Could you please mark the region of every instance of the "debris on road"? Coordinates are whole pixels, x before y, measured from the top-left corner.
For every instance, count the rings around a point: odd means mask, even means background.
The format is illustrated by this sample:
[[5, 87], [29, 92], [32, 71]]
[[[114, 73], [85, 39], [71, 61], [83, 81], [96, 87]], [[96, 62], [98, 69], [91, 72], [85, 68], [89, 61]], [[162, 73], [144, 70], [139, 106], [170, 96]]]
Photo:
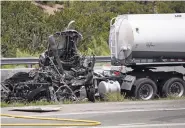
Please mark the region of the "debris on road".
[[26, 107], [17, 107], [10, 110], [11, 111], [17, 111], [30, 112], [52, 112], [59, 111], [63, 108], [59, 107], [60, 108], [52, 107], [41, 107], [33, 106], [30, 106]]

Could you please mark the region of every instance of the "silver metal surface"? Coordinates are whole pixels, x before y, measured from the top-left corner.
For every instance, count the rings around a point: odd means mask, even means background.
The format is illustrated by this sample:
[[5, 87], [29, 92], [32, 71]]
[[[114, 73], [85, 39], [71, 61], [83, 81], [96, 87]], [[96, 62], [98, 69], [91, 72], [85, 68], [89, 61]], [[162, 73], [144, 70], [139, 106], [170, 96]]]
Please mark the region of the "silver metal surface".
[[120, 92], [120, 85], [118, 81], [101, 81], [98, 86], [98, 90], [100, 95], [104, 95], [108, 93], [111, 93]]
[[[147, 58], [162, 57], [167, 58], [165, 57], [172, 58], [185, 58], [185, 37], [184, 39], [185, 31], [185, 13], [180, 13], [175, 14], [136, 14], [123, 15], [117, 16], [114, 24], [111, 24], [110, 28], [109, 43], [111, 49], [111, 53], [112, 57], [113, 55], [117, 58], [121, 59], [125, 59], [131, 55], [131, 53], [133, 58]], [[179, 16], [177, 18], [177, 15], [181, 15]]]

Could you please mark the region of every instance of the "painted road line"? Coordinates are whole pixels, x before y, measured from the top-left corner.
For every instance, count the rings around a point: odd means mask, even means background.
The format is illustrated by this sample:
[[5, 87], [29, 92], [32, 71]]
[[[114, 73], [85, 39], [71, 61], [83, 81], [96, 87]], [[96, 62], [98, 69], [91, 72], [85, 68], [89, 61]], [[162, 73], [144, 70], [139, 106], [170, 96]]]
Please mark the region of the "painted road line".
[[146, 125], [148, 123], [130, 123], [128, 124], [119, 124], [119, 126], [123, 126], [132, 125]]
[[123, 126], [126, 127], [133, 128], [146, 127], [163, 127], [176, 126], [185, 126], [185, 123], [166, 123], [164, 124], [147, 124], [135, 125]]
[[[137, 124], [139, 125], [135, 124], [127, 125], [119, 126], [114, 127], [117, 128], [122, 128], [124, 126], [124, 128], [137, 128], [150, 127], [164, 127], [177, 126], [185, 126], [185, 123], [164, 123], [162, 124]], [[105, 128], [112, 128], [108, 126], [108, 127]]]
[[[152, 111], [150, 112], [155, 111], [172, 111], [185, 110], [185, 108], [158, 108], [156, 109], [141, 109], [123, 110], [107, 111], [96, 111], [82, 112], [66, 113], [59, 113], [61, 112], [53, 113], [43, 113], [42, 115], [40, 114], [30, 114], [30, 116], [36, 116], [40, 117], [45, 116], [63, 116], [78, 115], [83, 115], [87, 114], [85, 115], [92, 114], [106, 114], [117, 113], [121, 113], [136, 112], [148, 112]], [[3, 118], [10, 118], [8, 117], [0, 117]], [[10, 113], [3, 113], [6, 114], [12, 114]], [[27, 113], [22, 113], [25, 114], [29, 114]]]
[[31, 115], [32, 116], [54, 116], [61, 115], [59, 116], [65, 115], [63, 116], [68, 115], [78, 115], [93, 114], [107, 114], [116, 113], [120, 113], [135, 112], [143, 112], [158, 111], [174, 111], [181, 110], [185, 110], [185, 108], [160, 108], [156, 109], [141, 109], [127, 110], [123, 110], [107, 111], [96, 111], [82, 112], [66, 113], [57, 113], [59, 112], [55, 113], [47, 113], [40, 115], [39, 114]]
[[[133, 123], [129, 124], [121, 124], [121, 126], [102, 126], [88, 127], [85, 128], [141, 128], [156, 127], [161, 127], [159, 128], [164, 127], [166, 127], [164, 128], [169, 127], [175, 126], [178, 127], [183, 126], [184, 128], [185, 124], [185, 123], [172, 123], [158, 124], [146, 124], [142, 123], [144, 124], [140, 123], [142, 124], [137, 123], [139, 124], [133, 124], [135, 123], [131, 124]], [[55, 127], [58, 128], [65, 128], [63, 127]], [[76, 128], [74, 127], [67, 127], [70, 128]]]

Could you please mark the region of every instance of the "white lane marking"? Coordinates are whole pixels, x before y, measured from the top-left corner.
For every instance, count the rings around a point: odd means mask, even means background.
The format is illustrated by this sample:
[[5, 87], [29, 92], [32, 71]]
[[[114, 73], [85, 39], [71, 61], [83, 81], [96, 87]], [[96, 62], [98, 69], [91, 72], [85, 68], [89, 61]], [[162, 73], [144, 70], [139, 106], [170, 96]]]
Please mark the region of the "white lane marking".
[[146, 125], [148, 123], [131, 123], [127, 124], [119, 124], [120, 126], [131, 125]]
[[[169, 127], [169, 126], [185, 126], [185, 123], [166, 123], [166, 124], [140, 124], [140, 125], [128, 125], [126, 126], [126, 125], [124, 125], [124, 128], [138, 128], [141, 127], [142, 128], [142, 127]], [[114, 127], [114, 128], [122, 128], [123, 126], [116, 126], [116, 127]], [[107, 128], [112, 128], [108, 126]], [[112, 127], [113, 128], [113, 127]]]
[[[138, 124], [140, 123], [136, 124], [133, 123], [133, 124], [128, 125], [130, 124], [122, 124], [122, 126], [99, 126], [91, 127], [93, 126], [89, 127], [85, 127], [88, 128], [124, 128], [122, 127], [127, 128], [138, 128], [153, 127], [161, 127], [159, 128], [163, 127], [178, 126], [185, 126], [185, 123], [174, 123], [160, 124]], [[58, 128], [64, 128], [62, 127], [55, 127]], [[73, 127], [67, 127], [70, 128], [75, 128]]]
[[4, 118], [15, 118], [13, 117], [0, 117], [1, 119]]
[[[174, 111], [181, 110], [185, 110], [185, 108], [160, 108], [156, 109], [138, 109], [132, 110], [134, 109], [130, 110], [123, 110], [107, 111], [96, 111], [82, 112], [66, 113], [59, 113], [63, 111], [60, 111], [56, 113], [47, 113], [40, 115], [42, 114], [38, 114], [28, 115], [31, 116], [36, 116], [40, 117], [45, 116], [61, 116], [76, 115], [95, 114], [105, 114], [116, 113], [120, 113], [135, 112], [143, 112], [158, 111]], [[0, 117], [3, 118], [11, 118], [9, 117]], [[8, 114], [12, 114], [10, 113], [5, 113]], [[28, 114], [29, 113], [25, 113], [23, 114]], [[13, 113], [12, 115], [14, 115]], [[21, 115], [23, 116], [25, 115]]]
[[48, 113], [40, 115], [41, 114], [30, 115], [33, 116], [54, 116], [61, 115], [59, 116], [65, 115], [63, 116], [68, 115], [76, 115], [91, 114], [104, 114], [115, 113], [119, 113], [134, 112], [142, 112], [157, 111], [174, 111], [181, 110], [185, 110], [185, 108], [160, 108], [158, 109], [142, 109], [128, 110], [122, 110], [108, 111], [96, 111], [82, 112], [67, 113], [50, 113], [50, 114]]

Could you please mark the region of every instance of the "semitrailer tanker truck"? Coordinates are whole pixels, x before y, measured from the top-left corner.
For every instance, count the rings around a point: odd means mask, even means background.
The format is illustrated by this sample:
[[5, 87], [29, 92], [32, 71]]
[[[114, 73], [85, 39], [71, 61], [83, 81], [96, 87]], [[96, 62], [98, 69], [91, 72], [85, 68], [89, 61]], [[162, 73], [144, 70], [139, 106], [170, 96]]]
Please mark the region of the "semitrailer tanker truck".
[[[183, 78], [185, 73], [185, 13], [176, 13], [172, 14], [133, 14], [119, 15], [111, 20], [110, 25], [109, 42], [109, 46], [111, 53], [111, 66], [115, 66], [125, 68], [129, 68], [133, 69], [122, 74], [121, 79], [119, 76], [119, 79], [110, 81], [102, 80], [98, 82], [98, 88], [100, 96], [103, 96], [105, 93], [118, 91], [130, 93], [136, 98], [139, 99], [148, 100], [153, 98], [156, 96], [165, 96], [163, 97], [172, 96], [181, 97], [185, 95], [185, 82]], [[184, 74], [179, 72], [173, 71], [155, 71], [154, 69], [157, 67], [167, 67], [173, 69], [174, 66], [184, 67]]]

